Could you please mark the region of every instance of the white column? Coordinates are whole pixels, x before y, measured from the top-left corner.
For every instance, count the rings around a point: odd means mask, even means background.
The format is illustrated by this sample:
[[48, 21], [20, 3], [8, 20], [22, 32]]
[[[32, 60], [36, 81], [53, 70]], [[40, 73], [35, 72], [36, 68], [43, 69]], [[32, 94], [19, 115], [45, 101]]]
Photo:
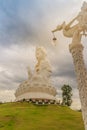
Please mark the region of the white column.
[[73, 43], [69, 45], [70, 53], [72, 53], [73, 60], [75, 68], [76, 75], [77, 79], [78, 85], [79, 94], [81, 102], [81, 106], [83, 119], [84, 120], [85, 130], [87, 130], [87, 71], [85, 67], [83, 56], [83, 52], [82, 54], [83, 49], [83, 45], [80, 43], [74, 44], [76, 43]]

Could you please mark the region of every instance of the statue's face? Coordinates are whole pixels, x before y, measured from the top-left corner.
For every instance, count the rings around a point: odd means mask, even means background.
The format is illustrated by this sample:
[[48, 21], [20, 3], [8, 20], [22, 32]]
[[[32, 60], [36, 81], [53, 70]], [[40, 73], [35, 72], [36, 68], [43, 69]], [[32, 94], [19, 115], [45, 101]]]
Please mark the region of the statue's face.
[[39, 61], [40, 60], [44, 58], [44, 55], [42, 51], [41, 50], [37, 50], [36, 53], [36, 57]]

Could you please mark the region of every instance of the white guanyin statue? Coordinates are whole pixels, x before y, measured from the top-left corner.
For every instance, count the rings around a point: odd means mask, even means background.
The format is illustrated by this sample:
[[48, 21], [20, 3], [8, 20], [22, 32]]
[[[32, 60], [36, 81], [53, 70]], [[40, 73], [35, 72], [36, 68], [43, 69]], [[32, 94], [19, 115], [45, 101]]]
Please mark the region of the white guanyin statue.
[[50, 63], [48, 62], [46, 52], [44, 48], [42, 47], [37, 47], [36, 50], [36, 57], [38, 62], [37, 63], [35, 67], [35, 69], [36, 73], [42, 75], [44, 77], [45, 77], [49, 78], [52, 72], [51, 69]]
[[47, 57], [45, 49], [42, 47], [37, 47], [36, 50], [36, 56], [37, 62], [35, 66], [33, 74], [29, 66], [27, 69], [28, 71], [28, 79], [20, 84], [17, 90], [16, 91], [15, 95], [16, 97], [16, 101], [22, 101], [23, 99], [30, 100], [30, 99], [35, 100], [35, 101], [40, 100], [44, 102], [47, 100], [55, 102], [56, 98], [55, 100], [55, 97], [57, 93], [56, 89], [51, 83], [50, 79], [51, 73], [52, 73], [50, 64], [48, 60], [47, 61]]
[[37, 47], [36, 50], [36, 54], [37, 64], [36, 64], [34, 73], [33, 75], [31, 71], [29, 67], [28, 69], [29, 80], [32, 82], [32, 81], [35, 82], [33, 81], [38, 82], [40, 81], [41, 82], [45, 82], [45, 83], [49, 82], [52, 71], [51, 70], [51, 66], [48, 60], [47, 61], [47, 57], [45, 49], [42, 47]]

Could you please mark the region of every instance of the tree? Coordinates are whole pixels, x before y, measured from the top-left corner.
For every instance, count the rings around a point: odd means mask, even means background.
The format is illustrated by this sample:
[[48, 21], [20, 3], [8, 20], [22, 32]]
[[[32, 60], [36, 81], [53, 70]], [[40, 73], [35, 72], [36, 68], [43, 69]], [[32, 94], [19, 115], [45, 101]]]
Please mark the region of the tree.
[[72, 101], [71, 96], [72, 98], [72, 88], [68, 85], [63, 85], [61, 89], [62, 91], [62, 105], [72, 106], [71, 105]]

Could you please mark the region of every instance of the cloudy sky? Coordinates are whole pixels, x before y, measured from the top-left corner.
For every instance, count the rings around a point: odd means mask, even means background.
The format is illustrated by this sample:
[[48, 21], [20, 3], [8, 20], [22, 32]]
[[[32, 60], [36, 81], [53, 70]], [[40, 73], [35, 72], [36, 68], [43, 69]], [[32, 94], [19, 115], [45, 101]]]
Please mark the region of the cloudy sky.
[[[35, 50], [36, 46], [44, 46], [47, 51], [48, 59], [50, 60], [53, 70], [52, 78], [53, 84], [57, 87], [59, 95], [60, 95], [60, 89], [63, 84], [70, 84], [73, 89], [73, 106], [80, 106], [78, 92], [77, 87], [76, 78], [74, 70], [74, 67], [71, 55], [69, 52], [69, 45], [71, 41], [72, 40], [67, 38], [62, 35], [62, 32], [58, 32], [55, 34], [57, 38], [57, 42], [56, 46], [53, 45], [52, 40], [52, 35], [51, 31], [56, 28], [56, 26], [64, 21], [68, 22], [78, 14], [82, 5], [83, 1], [84, 0], [69, 0], [71, 1], [65, 0], [0, 0], [0, 101], [10, 101], [15, 99], [14, 93], [18, 86], [21, 82], [27, 79], [27, 66], [30, 66], [32, 71], [34, 70], [34, 67], [36, 63], [35, 54]], [[84, 56], [86, 67], [87, 65], [87, 56], [86, 52], [87, 46], [86, 42], [87, 38], [82, 37], [82, 42], [84, 46]]]

